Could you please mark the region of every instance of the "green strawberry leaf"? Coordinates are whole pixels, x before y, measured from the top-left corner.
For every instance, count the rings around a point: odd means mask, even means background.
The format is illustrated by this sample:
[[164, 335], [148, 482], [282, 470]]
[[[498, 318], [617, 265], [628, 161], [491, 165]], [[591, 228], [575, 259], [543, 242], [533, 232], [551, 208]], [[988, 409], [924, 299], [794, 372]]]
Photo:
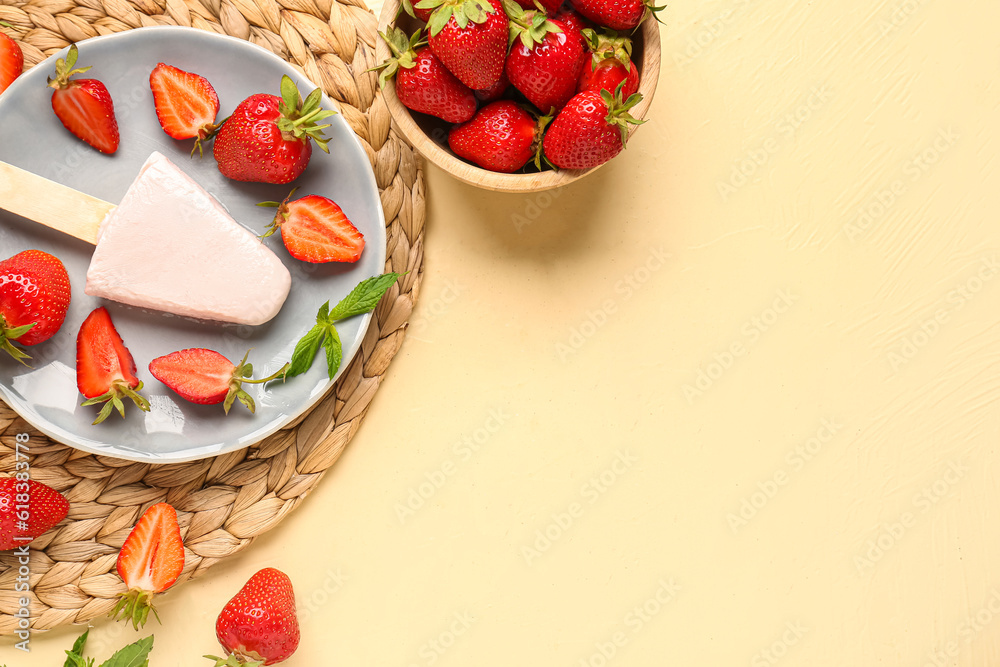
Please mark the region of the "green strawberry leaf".
[[148, 667], [148, 656], [153, 646], [154, 637], [151, 635], [125, 647], [116, 652], [113, 656], [99, 666], [101, 667]]
[[432, 14], [428, 23], [428, 28], [431, 36], [435, 36], [441, 32], [452, 16], [454, 9], [450, 6], [442, 6]]
[[329, 312], [329, 318], [333, 320], [342, 320], [357, 315], [369, 312], [374, 309], [387, 290], [396, 282], [400, 275], [396, 273], [389, 273], [366, 279], [359, 284]]
[[321, 100], [321, 96], [322, 94], [320, 89], [316, 88], [309, 94], [303, 103], [302, 108], [300, 112], [302, 116], [307, 116], [320, 108]]
[[287, 75], [283, 75], [280, 84], [280, 95], [287, 109], [293, 111], [298, 109], [300, 96], [297, 87], [291, 78]]

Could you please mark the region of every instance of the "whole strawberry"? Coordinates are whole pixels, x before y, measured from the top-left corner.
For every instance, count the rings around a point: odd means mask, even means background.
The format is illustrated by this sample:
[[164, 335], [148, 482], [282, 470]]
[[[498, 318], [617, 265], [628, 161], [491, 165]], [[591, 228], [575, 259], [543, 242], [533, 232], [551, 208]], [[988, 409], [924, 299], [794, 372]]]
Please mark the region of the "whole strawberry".
[[56, 59], [56, 78], [49, 77], [48, 84], [53, 90], [51, 104], [54, 112], [65, 127], [76, 136], [102, 153], [111, 154], [117, 152], [120, 137], [112, 99], [105, 85], [97, 79], [70, 79], [73, 75], [89, 71], [91, 67], [74, 69], [78, 56], [77, 46], [72, 44], [65, 59]]
[[482, 90], [473, 91], [476, 98], [481, 103], [486, 104], [501, 99], [509, 87], [510, 83], [504, 71], [496, 84], [490, 88]]
[[239, 181], [286, 184], [302, 174], [309, 162], [312, 151], [311, 141], [315, 141], [324, 152], [328, 152], [327, 141], [321, 131], [330, 125], [315, 125], [336, 112], [320, 109], [322, 92], [317, 87], [303, 102], [293, 81], [286, 74], [281, 81], [281, 97], [268, 94], [255, 94], [241, 102], [230, 117], [224, 121], [216, 137], [213, 150], [220, 172], [228, 178]]
[[543, 141], [544, 155], [554, 166], [565, 169], [589, 169], [600, 165], [617, 155], [624, 148], [627, 138], [629, 125], [636, 125], [646, 121], [635, 119], [627, 112], [642, 100], [642, 96], [637, 93], [622, 101], [621, 84], [614, 94], [604, 90], [599, 92], [590, 90], [579, 93], [570, 100], [552, 123]]
[[25, 545], [43, 534], [66, 517], [70, 504], [61, 494], [44, 484], [31, 480], [19, 480], [15, 477], [0, 478], [0, 552]]
[[49, 339], [62, 327], [71, 299], [71, 289], [68, 274], [62, 262], [54, 256], [43, 251], [34, 249], [21, 252], [0, 262], [0, 348], [22, 363], [31, 357], [13, 345], [12, 340], [26, 346], [36, 345]]
[[216, 661], [216, 667], [246, 665], [272, 665], [288, 659], [297, 649], [300, 637], [294, 594], [291, 581], [283, 572], [273, 568], [265, 568], [254, 574], [243, 587], [224, 607], [216, 621], [217, 638], [228, 655], [224, 658], [213, 656], [204, 656]]
[[433, 12], [433, 8], [419, 8], [415, 6], [411, 0], [402, 0], [401, 6], [403, 11], [410, 16], [426, 23]]
[[500, 0], [421, 0], [416, 7], [434, 9], [428, 23], [430, 48], [446, 67], [464, 84], [474, 90], [488, 89], [496, 85], [503, 73], [508, 44], [508, 19]]
[[638, 72], [631, 61], [632, 43], [630, 39], [619, 36], [612, 31], [597, 32], [591, 29], [584, 29], [581, 33], [586, 41], [591, 54], [586, 60], [580, 75], [577, 89], [579, 93], [585, 90], [602, 90], [615, 91], [620, 83], [625, 82], [622, 91], [623, 98], [627, 98], [638, 91]]
[[24, 59], [22, 51], [17, 43], [11, 38], [4, 33], [0, 33], [0, 94], [23, 72]]
[[560, 21], [565, 25], [579, 32], [589, 26], [583, 17], [568, 5], [564, 5], [561, 9], [552, 16], [553, 19]]
[[547, 19], [544, 13], [536, 10], [523, 11], [516, 3], [508, 0], [507, 9], [510, 19], [511, 50], [506, 63], [506, 73], [512, 85], [524, 94], [530, 102], [543, 112], [549, 113], [562, 108], [576, 92], [577, 84], [584, 62], [585, 53], [582, 35], [557, 20]]
[[[562, 5], [562, 0], [538, 0], [538, 3], [541, 4], [546, 14], [553, 17], [560, 9]], [[534, 10], [538, 8], [534, 0], [515, 0], [516, 3], [524, 9], [529, 10]]]
[[542, 130], [550, 118], [546, 117], [538, 121], [512, 100], [500, 100], [492, 103], [483, 108], [467, 123], [453, 127], [448, 138], [450, 148], [458, 155], [486, 169], [498, 172], [511, 173], [520, 169], [537, 154]]
[[432, 115], [452, 123], [466, 122], [475, 112], [477, 104], [473, 91], [456, 78], [441, 62], [431, 49], [425, 46], [421, 48], [419, 30], [409, 40], [400, 28], [393, 28], [385, 33], [380, 33], [392, 52], [392, 56], [375, 69], [382, 69], [379, 79], [381, 87], [394, 75], [396, 96], [404, 106], [412, 110]]
[[604, 27], [620, 31], [631, 30], [638, 26], [650, 13], [662, 10], [664, 6], [656, 6], [652, 4], [652, 0], [572, 0], [573, 5], [580, 14], [594, 22]]

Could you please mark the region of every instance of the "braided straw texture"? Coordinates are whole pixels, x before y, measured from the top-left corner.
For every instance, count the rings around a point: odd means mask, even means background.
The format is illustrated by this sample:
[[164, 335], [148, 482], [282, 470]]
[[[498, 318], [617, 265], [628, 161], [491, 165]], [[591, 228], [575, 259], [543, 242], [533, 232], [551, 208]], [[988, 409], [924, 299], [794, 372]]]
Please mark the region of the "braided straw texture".
[[[247, 449], [192, 463], [153, 465], [88, 454], [47, 439], [0, 402], [0, 475], [9, 475], [15, 468], [15, 435], [30, 433], [32, 478], [62, 492], [72, 504], [67, 519], [30, 544], [31, 624], [36, 631], [106, 616], [125, 587], [115, 571], [117, 552], [143, 510], [163, 500], [177, 508], [186, 550], [185, 568], [178, 583], [199, 576], [219, 560], [245, 549], [257, 536], [274, 527], [315, 487], [358, 429], [390, 362], [400, 347], [422, 276], [425, 209], [422, 165], [416, 155], [390, 125], [390, 113], [377, 87], [376, 74], [365, 70], [375, 65], [376, 17], [358, 0], [0, 0], [0, 19], [14, 27], [1, 29], [20, 43], [28, 68], [74, 41], [145, 26], [183, 25], [244, 38], [286, 59], [340, 103], [343, 117], [357, 134], [374, 170], [387, 223], [387, 271], [408, 272], [380, 302], [358, 354], [329, 394], [297, 422]], [[21, 593], [15, 591], [19, 565], [11, 552], [0, 553], [0, 634], [13, 634]]]

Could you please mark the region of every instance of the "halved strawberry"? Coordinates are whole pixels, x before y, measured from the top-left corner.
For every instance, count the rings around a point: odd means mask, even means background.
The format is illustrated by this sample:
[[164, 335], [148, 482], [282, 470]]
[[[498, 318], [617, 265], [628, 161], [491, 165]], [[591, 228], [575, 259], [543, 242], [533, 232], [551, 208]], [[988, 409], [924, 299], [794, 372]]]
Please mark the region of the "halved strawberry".
[[205, 77], [160, 62], [151, 73], [149, 81], [153, 96], [157, 117], [165, 133], [171, 137], [179, 140], [195, 138], [194, 150], [202, 151], [201, 141], [214, 136], [216, 129], [215, 122], [220, 106], [216, 91]]
[[72, 44], [65, 60], [59, 58], [56, 63], [56, 78], [48, 78], [48, 86], [54, 89], [51, 102], [53, 110], [64, 126], [75, 135], [99, 151], [108, 154], [116, 152], [120, 137], [111, 96], [103, 83], [95, 79], [70, 80], [71, 75], [87, 72], [91, 67], [74, 69], [78, 56], [77, 46]]
[[239, 399], [251, 412], [255, 412], [255, 400], [241, 387], [244, 383], [261, 384], [275, 379], [284, 374], [289, 365], [285, 365], [274, 374], [266, 378], [256, 380], [250, 379], [253, 373], [253, 366], [247, 362], [249, 350], [239, 365], [235, 365], [220, 353], [205, 348], [193, 348], [178, 351], [155, 359], [149, 364], [150, 373], [185, 399], [196, 404], [209, 405], [223, 403], [227, 415], [235, 400]]
[[23, 72], [24, 59], [22, 51], [17, 43], [11, 38], [4, 33], [0, 33], [0, 94]]
[[152, 601], [154, 595], [165, 591], [173, 585], [183, 570], [185, 558], [183, 545], [175, 509], [167, 503], [157, 503], [145, 511], [128, 536], [121, 549], [116, 564], [117, 571], [129, 590], [121, 595], [110, 616], [116, 620], [123, 619], [137, 630], [145, 624], [150, 610], [159, 618]]
[[79, 390], [87, 400], [81, 405], [105, 404], [93, 424], [103, 422], [115, 408], [124, 417], [123, 397], [129, 398], [143, 411], [149, 411], [149, 402], [137, 392], [142, 389], [142, 382], [135, 376], [136, 364], [117, 331], [106, 308], [100, 307], [92, 312], [82, 324], [77, 337], [77, 381]]
[[338, 262], [355, 262], [360, 258], [365, 242], [363, 235], [350, 221], [339, 206], [331, 199], [317, 195], [309, 195], [294, 201], [289, 201], [295, 190], [282, 202], [264, 202], [258, 205], [279, 208], [272, 224], [261, 238], [268, 238], [280, 228], [283, 242], [290, 254], [297, 259], [313, 263]]

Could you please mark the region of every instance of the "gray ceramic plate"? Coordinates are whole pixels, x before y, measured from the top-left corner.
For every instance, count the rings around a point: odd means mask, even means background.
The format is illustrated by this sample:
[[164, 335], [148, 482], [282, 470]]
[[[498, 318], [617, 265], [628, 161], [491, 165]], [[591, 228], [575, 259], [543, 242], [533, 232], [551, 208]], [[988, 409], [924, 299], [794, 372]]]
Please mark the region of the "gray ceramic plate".
[[[183, 401], [148, 373], [149, 360], [182, 348], [208, 347], [237, 362], [250, 347], [256, 378], [271, 374], [289, 359], [295, 343], [314, 323], [317, 310], [326, 300], [336, 303], [363, 279], [383, 273], [386, 248], [384, 220], [376, 183], [365, 154], [347, 123], [338, 115], [329, 118], [330, 155], [315, 149], [306, 173], [296, 181], [300, 195], [314, 193], [334, 198], [366, 238], [366, 247], [358, 264], [309, 265], [290, 258], [278, 235], [266, 240], [292, 274], [291, 295], [273, 321], [259, 327], [202, 323], [85, 296], [83, 289], [93, 247], [0, 210], [0, 258], [31, 248], [41, 248], [64, 260], [72, 282], [72, 303], [64, 326], [50, 341], [28, 349], [34, 358], [32, 371], [6, 358], [0, 359], [0, 396], [29, 423], [56, 440], [93, 453], [159, 463], [193, 460], [245, 447], [280, 429], [315, 404], [331, 385], [322, 355], [308, 373], [282, 383], [246, 386], [257, 402], [256, 416], [237, 403], [227, 417], [220, 406], [198, 406]], [[54, 56], [23, 75], [0, 97], [0, 159], [116, 204], [151, 151], [159, 150], [211, 192], [239, 222], [260, 235], [274, 213], [254, 206], [258, 201], [282, 199], [292, 187], [232, 182], [220, 175], [208, 149], [203, 159], [190, 159], [191, 142], [172, 141], [161, 129], [155, 115], [147, 77], [159, 61], [206, 76], [216, 89], [221, 103], [219, 119], [226, 117], [241, 100], [258, 91], [277, 94], [282, 73], [290, 75], [304, 95], [316, 87], [281, 59], [245, 41], [189, 28], [150, 27], [79, 42], [79, 66], [94, 66], [85, 76], [103, 80], [113, 97], [122, 140], [116, 155], [102, 155], [68, 133], [52, 113], [46, 79], [54, 70]], [[129, 404], [124, 421], [115, 413], [102, 425], [92, 426], [96, 407], [81, 407], [75, 379], [75, 341], [78, 328], [88, 313], [101, 304], [109, 308], [116, 326], [136, 360], [152, 409], [148, 414]], [[343, 370], [360, 346], [371, 315], [349, 319], [338, 326], [344, 346]], [[338, 108], [326, 96], [323, 108]]]

